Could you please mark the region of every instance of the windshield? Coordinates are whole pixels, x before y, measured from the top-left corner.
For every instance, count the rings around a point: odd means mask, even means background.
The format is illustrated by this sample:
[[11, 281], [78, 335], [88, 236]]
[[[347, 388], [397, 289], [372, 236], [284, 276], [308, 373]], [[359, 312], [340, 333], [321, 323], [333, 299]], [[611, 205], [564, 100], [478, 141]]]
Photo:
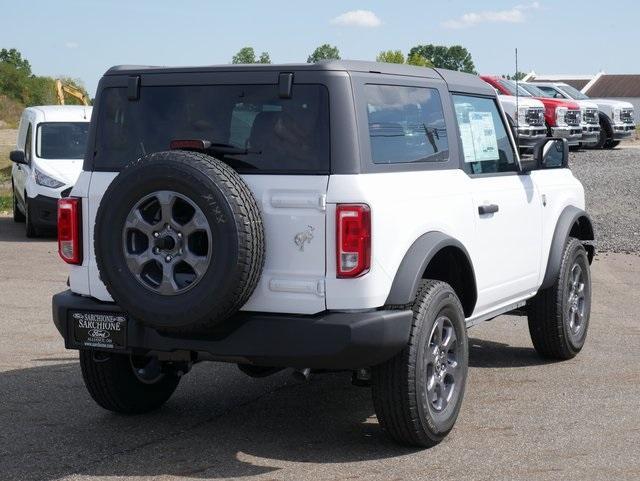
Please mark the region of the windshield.
[[103, 91], [100, 98], [94, 166], [100, 169], [118, 170], [129, 162], [149, 153], [168, 150], [173, 140], [203, 140], [211, 143], [208, 152], [239, 171], [255, 173], [327, 173], [330, 167], [328, 93], [324, 85], [293, 85], [292, 98], [280, 98], [277, 85], [222, 85], [141, 87], [139, 100], [129, 101], [125, 88], [109, 88]]
[[537, 97], [548, 98], [552, 98], [553, 96], [537, 87], [531, 84], [521, 84], [521, 87], [527, 90], [532, 96]]
[[88, 138], [89, 122], [49, 122], [38, 124], [36, 143], [36, 156], [45, 159], [83, 159]]
[[[500, 85], [508, 91], [509, 95], [516, 96], [516, 84], [514, 81], [506, 79], [499, 79]], [[518, 96], [531, 97], [531, 94], [524, 89], [520, 83], [518, 86]]]
[[571, 98], [575, 100], [588, 100], [590, 97], [586, 95], [577, 89], [569, 85], [559, 85], [558, 88], [568, 95]]

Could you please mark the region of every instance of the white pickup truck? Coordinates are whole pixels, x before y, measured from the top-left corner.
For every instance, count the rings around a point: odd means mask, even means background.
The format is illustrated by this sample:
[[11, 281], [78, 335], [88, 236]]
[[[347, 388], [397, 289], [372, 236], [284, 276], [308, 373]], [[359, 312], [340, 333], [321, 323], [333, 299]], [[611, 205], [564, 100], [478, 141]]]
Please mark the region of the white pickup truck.
[[567, 99], [578, 101], [589, 101], [597, 105], [599, 112], [599, 120], [600, 128], [599, 135], [594, 142], [586, 145], [595, 148], [613, 148], [617, 146], [621, 140], [631, 137], [635, 131], [634, 107], [632, 103], [612, 99], [598, 98], [591, 98], [579, 90], [565, 83], [553, 82], [534, 82], [537, 87], [556, 98]]
[[498, 98], [503, 109], [514, 132], [518, 145], [521, 150], [532, 150], [534, 145], [547, 136], [547, 129], [545, 125], [545, 119], [544, 115], [545, 111], [543, 103], [530, 97], [518, 97], [507, 95], [499, 95]]

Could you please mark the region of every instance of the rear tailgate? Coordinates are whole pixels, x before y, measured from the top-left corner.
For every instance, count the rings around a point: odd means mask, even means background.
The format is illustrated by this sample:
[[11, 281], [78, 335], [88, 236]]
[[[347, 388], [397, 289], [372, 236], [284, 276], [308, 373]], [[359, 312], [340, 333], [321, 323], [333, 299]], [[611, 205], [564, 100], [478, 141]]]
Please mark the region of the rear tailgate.
[[[266, 256], [264, 268], [259, 284], [243, 310], [311, 314], [325, 310], [326, 205], [325, 204], [328, 176], [254, 175], [242, 175], [260, 205], [264, 223]], [[85, 239], [85, 249], [86, 259], [83, 267], [73, 267], [74, 272], [80, 269], [88, 270], [88, 294], [102, 301], [113, 301], [99, 275], [95, 258], [93, 235], [96, 215], [105, 191], [117, 174], [112, 172], [92, 172], [87, 201], [84, 201], [88, 208], [83, 209], [84, 225], [87, 232]], [[78, 271], [74, 277], [80, 279], [82, 275]], [[71, 288], [75, 290], [72, 276]]]

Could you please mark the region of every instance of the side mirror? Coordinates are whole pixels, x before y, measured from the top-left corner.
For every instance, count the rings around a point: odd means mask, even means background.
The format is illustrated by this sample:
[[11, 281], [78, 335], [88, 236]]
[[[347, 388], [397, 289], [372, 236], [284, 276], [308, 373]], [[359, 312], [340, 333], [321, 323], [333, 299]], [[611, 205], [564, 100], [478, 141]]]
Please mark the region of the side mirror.
[[549, 138], [537, 144], [534, 148], [534, 158], [538, 164], [540, 169], [563, 168], [568, 167], [569, 155], [569, 149], [567, 139], [549, 139]]
[[10, 152], [9, 157], [11, 161], [17, 164], [25, 164], [26, 166], [27, 162], [25, 156], [25, 152], [22, 150], [14, 150]]
[[569, 155], [569, 147], [566, 139], [560, 139], [546, 138], [536, 144], [533, 149], [533, 160], [521, 160], [521, 173], [527, 173], [531, 171], [536, 170], [560, 168], [564, 168], [568, 167]]

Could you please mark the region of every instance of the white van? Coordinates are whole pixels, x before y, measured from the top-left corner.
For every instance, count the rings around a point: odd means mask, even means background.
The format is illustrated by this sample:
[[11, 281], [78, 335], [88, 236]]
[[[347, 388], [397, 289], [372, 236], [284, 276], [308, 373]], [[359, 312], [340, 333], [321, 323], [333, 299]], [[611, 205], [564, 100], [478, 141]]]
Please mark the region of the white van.
[[36, 106], [25, 109], [20, 120], [16, 149], [9, 154], [14, 164], [12, 170], [13, 208], [14, 221], [26, 223], [26, 237], [36, 237], [42, 229], [57, 227], [57, 199], [68, 196], [81, 171], [87, 140], [92, 107], [82, 106]]

